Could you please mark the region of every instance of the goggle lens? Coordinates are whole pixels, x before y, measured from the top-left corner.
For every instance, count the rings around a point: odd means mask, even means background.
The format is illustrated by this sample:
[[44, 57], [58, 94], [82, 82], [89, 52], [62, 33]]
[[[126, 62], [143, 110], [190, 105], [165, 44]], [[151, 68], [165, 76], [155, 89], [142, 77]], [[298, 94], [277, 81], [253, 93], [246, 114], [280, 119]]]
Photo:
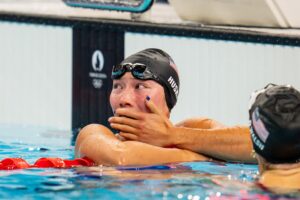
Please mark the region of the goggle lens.
[[155, 75], [148, 70], [146, 65], [138, 63], [133, 64], [129, 63], [124, 63], [126, 64], [119, 65], [114, 67], [113, 70], [112, 75], [112, 79], [117, 79], [123, 76], [126, 72], [130, 71], [135, 78], [143, 80], [150, 79], [157, 79]]

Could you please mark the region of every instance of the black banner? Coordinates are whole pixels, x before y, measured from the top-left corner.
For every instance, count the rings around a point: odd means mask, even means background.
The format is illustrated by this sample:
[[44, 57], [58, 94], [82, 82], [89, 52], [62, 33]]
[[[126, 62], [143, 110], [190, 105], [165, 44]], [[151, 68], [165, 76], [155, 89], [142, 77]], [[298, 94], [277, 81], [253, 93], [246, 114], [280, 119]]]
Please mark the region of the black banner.
[[95, 29], [95, 27], [80, 26], [73, 28], [73, 78], [72, 127], [76, 136], [77, 130], [91, 123], [103, 124], [109, 127], [107, 120], [112, 114], [109, 101], [109, 97], [112, 85], [112, 81], [110, 77], [112, 66], [122, 61], [124, 56], [124, 32], [112, 30]]

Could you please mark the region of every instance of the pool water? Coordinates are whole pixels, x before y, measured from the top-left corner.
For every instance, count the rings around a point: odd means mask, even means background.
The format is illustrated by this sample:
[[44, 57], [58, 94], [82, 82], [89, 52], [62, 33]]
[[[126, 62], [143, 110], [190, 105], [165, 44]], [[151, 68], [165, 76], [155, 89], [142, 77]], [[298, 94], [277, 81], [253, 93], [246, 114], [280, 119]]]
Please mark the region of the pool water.
[[[170, 199], [185, 199], [189, 200], [210, 199], [300, 199], [300, 194], [296, 193], [285, 195], [278, 195], [267, 192], [256, 186], [254, 183], [258, 175], [258, 170], [257, 165], [239, 164], [215, 162], [189, 162], [185, 163], [175, 163], [167, 165], [155, 166], [106, 167], [101, 166], [97, 167], [85, 167], [69, 169], [35, 169], [35, 168], [20, 170], [4, 171], [0, 171], [0, 199], [7, 199], [96, 199], [161, 199], [165, 200]], [[65, 159], [73, 159], [74, 148], [71, 144], [72, 133], [64, 131], [55, 130], [47, 128], [25, 127], [15, 127], [4, 125], [0, 125], [0, 158], [1, 160], [7, 157], [20, 157], [32, 164], [40, 157], [59, 157]]]

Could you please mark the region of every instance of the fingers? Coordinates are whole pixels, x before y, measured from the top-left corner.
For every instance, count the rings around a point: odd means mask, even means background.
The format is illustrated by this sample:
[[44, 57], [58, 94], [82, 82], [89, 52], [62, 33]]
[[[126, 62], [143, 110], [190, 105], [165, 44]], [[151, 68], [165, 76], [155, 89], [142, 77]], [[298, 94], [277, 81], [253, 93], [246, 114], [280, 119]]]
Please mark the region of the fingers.
[[124, 138], [128, 140], [136, 140], [139, 138], [135, 135], [130, 133], [123, 132], [120, 132], [119, 135]]
[[146, 99], [145, 103], [148, 109], [153, 113], [160, 115], [162, 115], [161, 111], [159, 110], [150, 98]]
[[117, 110], [116, 108], [115, 114], [118, 116], [123, 116], [134, 119], [142, 119], [143, 113], [144, 112], [136, 111], [131, 109], [125, 108], [118, 108]]
[[121, 124], [131, 126], [137, 128], [139, 124], [139, 122], [137, 120], [126, 117], [110, 117], [108, 121], [111, 123], [117, 124]]
[[146, 100], [146, 102], [145, 103], [148, 108], [151, 112], [160, 116], [169, 127], [173, 126], [173, 125], [169, 119], [167, 119], [169, 118], [165, 116], [162, 111], [157, 108], [157, 107], [150, 98], [151, 97], [147, 97]]
[[127, 132], [133, 134], [134, 134], [138, 133], [137, 129], [133, 127], [127, 125], [119, 124], [111, 123], [110, 126], [114, 129], [119, 130], [121, 132]]

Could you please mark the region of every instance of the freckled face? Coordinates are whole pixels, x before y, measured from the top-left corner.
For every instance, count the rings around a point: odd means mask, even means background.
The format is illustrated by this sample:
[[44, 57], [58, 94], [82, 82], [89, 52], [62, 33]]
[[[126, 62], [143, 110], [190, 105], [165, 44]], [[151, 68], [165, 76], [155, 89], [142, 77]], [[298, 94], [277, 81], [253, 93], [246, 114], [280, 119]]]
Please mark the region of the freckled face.
[[160, 110], [168, 116], [169, 116], [169, 111], [165, 99], [164, 90], [162, 86], [156, 82], [151, 80], [147, 80], [145, 81], [134, 78], [131, 73], [127, 72], [119, 79], [113, 81], [113, 87], [112, 91], [110, 95], [110, 103], [113, 110], [115, 110], [118, 108], [128, 107], [134, 110], [145, 112], [149, 112], [145, 104], [146, 97], [149, 96], [154, 103], [158, 108]]

